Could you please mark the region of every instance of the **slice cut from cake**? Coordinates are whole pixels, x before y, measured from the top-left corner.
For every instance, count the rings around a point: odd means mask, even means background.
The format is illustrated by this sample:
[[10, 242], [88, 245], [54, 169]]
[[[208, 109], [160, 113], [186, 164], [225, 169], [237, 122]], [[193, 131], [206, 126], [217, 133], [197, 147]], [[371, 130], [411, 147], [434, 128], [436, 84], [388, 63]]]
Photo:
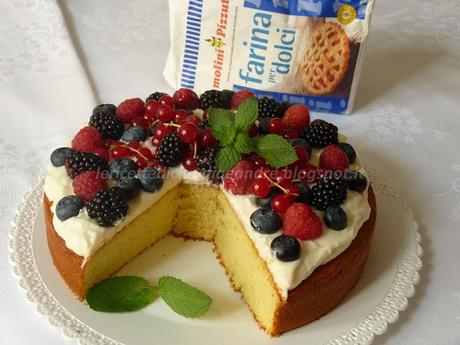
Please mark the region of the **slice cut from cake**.
[[118, 271], [121, 267], [168, 234], [212, 242], [218, 260], [223, 266], [234, 289], [240, 292], [259, 326], [273, 337], [320, 318], [340, 303], [359, 280], [369, 251], [375, 222], [375, 199], [364, 169], [352, 146], [346, 143], [333, 124], [320, 120], [310, 121], [309, 109], [303, 105], [277, 106], [278, 113], [266, 107], [266, 99], [258, 100], [248, 92], [210, 91], [198, 97], [192, 90], [180, 89], [172, 97], [159, 93], [148, 96], [146, 104], [140, 99], [125, 100], [118, 107], [104, 103], [94, 109], [88, 125], [80, 129], [69, 146], [53, 151], [45, 183], [44, 205], [48, 243], [55, 266], [73, 293], [82, 300], [90, 287]]

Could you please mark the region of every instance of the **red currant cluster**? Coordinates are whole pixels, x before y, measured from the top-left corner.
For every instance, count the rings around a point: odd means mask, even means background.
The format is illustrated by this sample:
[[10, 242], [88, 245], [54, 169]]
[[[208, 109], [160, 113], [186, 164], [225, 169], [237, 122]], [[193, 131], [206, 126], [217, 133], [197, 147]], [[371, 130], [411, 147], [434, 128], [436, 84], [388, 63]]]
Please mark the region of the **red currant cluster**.
[[137, 164], [139, 169], [144, 169], [150, 166], [154, 166], [154, 156], [151, 150], [147, 148], [142, 146], [139, 142], [135, 141], [128, 143], [119, 142], [115, 142], [110, 140], [106, 140], [106, 144], [109, 151], [111, 159], [124, 158], [130, 158], [134, 160]]

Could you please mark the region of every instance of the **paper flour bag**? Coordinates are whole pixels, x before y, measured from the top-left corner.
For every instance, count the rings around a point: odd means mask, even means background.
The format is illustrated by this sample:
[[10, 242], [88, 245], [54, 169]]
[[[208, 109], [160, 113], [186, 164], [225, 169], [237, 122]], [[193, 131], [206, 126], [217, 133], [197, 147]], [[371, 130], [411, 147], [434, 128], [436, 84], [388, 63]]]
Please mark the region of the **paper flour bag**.
[[169, 0], [170, 12], [170, 34], [171, 46], [164, 74], [168, 82], [175, 88], [183, 87], [192, 88], [199, 92], [211, 89], [249, 89], [259, 97], [267, 96], [282, 102], [306, 104], [311, 110], [344, 114], [350, 113], [357, 87], [364, 43], [367, 37], [374, 0]]

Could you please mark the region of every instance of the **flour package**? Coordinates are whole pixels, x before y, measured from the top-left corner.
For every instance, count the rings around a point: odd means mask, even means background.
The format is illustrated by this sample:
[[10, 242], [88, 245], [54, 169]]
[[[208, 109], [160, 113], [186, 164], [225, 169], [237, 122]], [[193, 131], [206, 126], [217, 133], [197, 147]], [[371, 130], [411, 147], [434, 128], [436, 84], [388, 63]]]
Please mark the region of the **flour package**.
[[183, 87], [192, 88], [199, 92], [211, 89], [249, 89], [260, 97], [267, 96], [282, 102], [306, 104], [311, 110], [343, 114], [350, 113], [357, 87], [364, 43], [367, 37], [374, 0], [169, 0], [170, 14], [170, 35], [171, 45], [164, 75], [173, 88]]

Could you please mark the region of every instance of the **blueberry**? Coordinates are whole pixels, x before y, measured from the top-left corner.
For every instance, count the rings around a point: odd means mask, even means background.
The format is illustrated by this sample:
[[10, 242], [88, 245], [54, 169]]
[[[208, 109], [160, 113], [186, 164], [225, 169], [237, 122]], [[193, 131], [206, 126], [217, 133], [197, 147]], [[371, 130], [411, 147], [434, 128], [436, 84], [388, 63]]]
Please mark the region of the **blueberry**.
[[287, 235], [280, 235], [273, 239], [271, 243], [271, 249], [279, 260], [284, 262], [288, 262], [297, 260], [300, 256], [301, 249], [299, 241], [295, 238]]
[[69, 218], [78, 215], [80, 211], [84, 205], [84, 201], [80, 198], [74, 195], [70, 195], [63, 198], [57, 203], [56, 208], [56, 215], [62, 222]]
[[140, 182], [136, 177], [126, 176], [125, 177], [121, 177], [117, 182], [116, 186], [118, 189], [119, 194], [125, 199], [130, 199], [136, 196], [140, 190], [141, 183]]
[[255, 231], [264, 234], [272, 234], [276, 232], [280, 229], [282, 224], [280, 216], [275, 212], [273, 210], [269, 209], [260, 208], [253, 212], [250, 217], [250, 222]]
[[271, 208], [271, 202], [274, 196], [281, 194], [283, 192], [278, 188], [271, 188], [270, 192], [268, 196], [264, 198], [257, 198], [255, 199], [255, 203], [258, 207], [265, 208]]
[[359, 171], [353, 170], [349, 170], [351, 171], [347, 171], [344, 175], [344, 179], [347, 185], [348, 189], [359, 192], [363, 192], [366, 188], [368, 184], [367, 178], [361, 173]]
[[260, 119], [258, 126], [259, 128], [259, 133], [262, 134], [268, 134], [268, 122], [272, 119], [268, 117]]
[[297, 138], [289, 140], [289, 142], [292, 146], [293, 147], [299, 146], [304, 148], [306, 148], [310, 155], [312, 150], [311, 144], [304, 139], [300, 138]]
[[93, 109], [93, 114], [98, 113], [106, 113], [114, 115], [116, 114], [116, 106], [112, 104], [100, 104]]
[[352, 146], [350, 144], [346, 143], [338, 143], [334, 145], [336, 146], [345, 152], [349, 160], [350, 165], [351, 164], [355, 163], [356, 159], [356, 152]]
[[127, 158], [116, 158], [110, 165], [110, 173], [112, 177], [113, 178], [117, 180], [123, 177], [129, 176], [133, 177], [136, 173], [137, 169], [138, 168], [136, 163], [131, 159]]
[[52, 153], [50, 157], [50, 160], [53, 166], [57, 167], [61, 167], [64, 166], [66, 158], [74, 151], [70, 148], [66, 147], [60, 147], [62, 148], [55, 149]]
[[326, 209], [324, 213], [324, 221], [325, 225], [331, 229], [336, 230], [343, 230], [347, 225], [347, 216], [344, 210], [339, 206], [331, 206]]
[[311, 201], [311, 191], [309, 187], [306, 183], [300, 181], [296, 181], [295, 180], [294, 185], [300, 189], [299, 195], [296, 199], [296, 201], [302, 203], [307, 204], [309, 205]]
[[127, 128], [122, 135], [121, 140], [128, 142], [138, 141], [139, 142], [144, 141], [147, 135], [147, 132], [145, 128], [140, 126], [134, 126]]
[[163, 179], [160, 173], [157, 169], [153, 168], [146, 168], [138, 173], [138, 179], [140, 180], [141, 186], [142, 189], [148, 192], [154, 192], [158, 190], [162, 187], [163, 183]]

